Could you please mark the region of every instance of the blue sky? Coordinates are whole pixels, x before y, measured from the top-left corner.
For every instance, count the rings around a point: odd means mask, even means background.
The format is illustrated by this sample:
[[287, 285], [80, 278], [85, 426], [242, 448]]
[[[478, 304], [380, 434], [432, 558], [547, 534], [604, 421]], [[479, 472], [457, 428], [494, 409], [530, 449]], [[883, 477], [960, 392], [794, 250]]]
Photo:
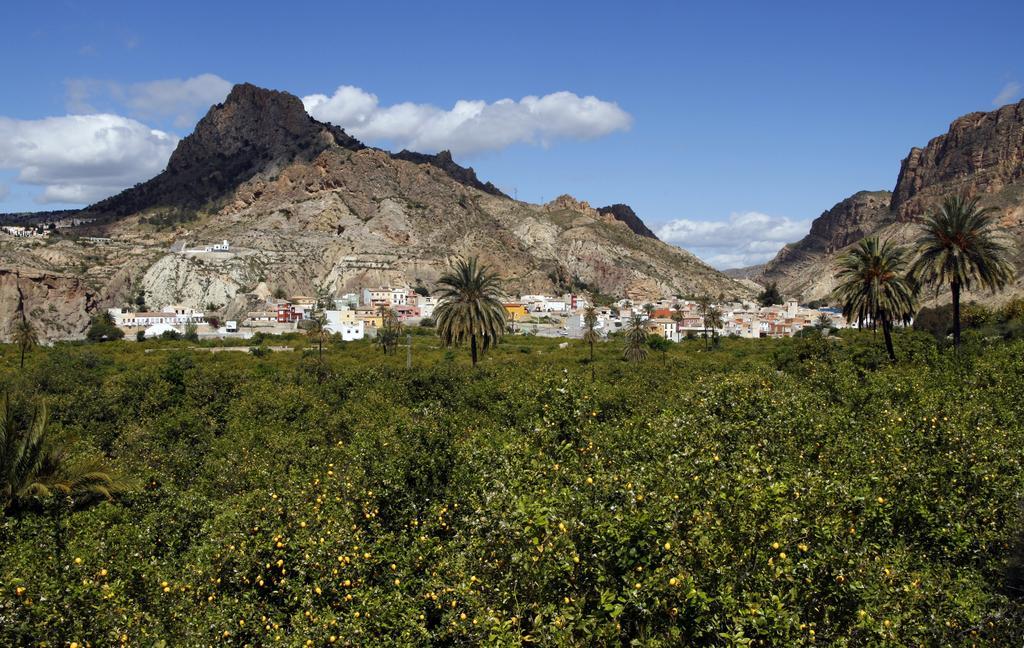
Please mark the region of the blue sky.
[[[351, 86], [376, 97], [375, 111], [409, 101], [441, 120], [461, 100], [485, 102], [493, 119], [454, 140], [456, 159], [520, 198], [538, 203], [566, 192], [597, 205], [626, 201], [654, 229], [721, 267], [763, 260], [783, 243], [805, 234], [809, 220], [858, 189], [891, 189], [906, 151], [945, 131], [956, 116], [1020, 99], [1024, 92], [1024, 2], [695, 3], [541, 2], [216, 3], [194, 3], [52, 2], [5, 7], [0, 52], [6, 63], [0, 106], [0, 212], [76, 206], [58, 201], [95, 195], [152, 175], [226, 82], [247, 81], [308, 97]], [[93, 160], [77, 128], [95, 122], [101, 112], [127, 139], [105, 140]], [[491, 111], [493, 101], [558, 94], [540, 122], [521, 122], [525, 103]], [[450, 134], [437, 131], [370, 138], [368, 143], [389, 146], [412, 142], [438, 149]], [[600, 123], [580, 122], [584, 96], [596, 97]], [[38, 121], [93, 112], [92, 120]], [[380, 118], [362, 132], [387, 133]], [[152, 82], [200, 80], [161, 86]]]

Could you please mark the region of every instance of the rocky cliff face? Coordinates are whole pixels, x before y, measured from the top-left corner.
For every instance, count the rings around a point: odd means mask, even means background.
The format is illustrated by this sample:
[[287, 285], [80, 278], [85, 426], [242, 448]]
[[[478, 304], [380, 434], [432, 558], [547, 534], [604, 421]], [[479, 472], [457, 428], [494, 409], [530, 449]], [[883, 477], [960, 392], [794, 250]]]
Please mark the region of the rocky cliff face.
[[89, 315], [96, 307], [96, 295], [81, 278], [68, 274], [54, 273], [28, 268], [0, 268], [0, 313], [4, 313], [0, 321], [0, 338], [9, 339], [23, 309], [26, 316], [33, 323], [40, 335], [48, 337], [60, 337], [74, 335], [85, 329], [88, 323]]
[[831, 279], [831, 273], [827, 267], [837, 251], [857, 241], [895, 219], [889, 209], [891, 194], [887, 191], [862, 191], [836, 204], [813, 221], [808, 235], [796, 243], [788, 244], [770, 261], [764, 267], [760, 277], [763, 282], [778, 282], [783, 291], [789, 295], [800, 296], [822, 292], [811, 288]]
[[[245, 306], [281, 287], [288, 294], [311, 294], [319, 285], [340, 292], [382, 284], [431, 284], [456, 256], [477, 255], [500, 270], [510, 293], [551, 292], [568, 286], [643, 299], [667, 294], [722, 293], [732, 296], [750, 295], [750, 288], [722, 275], [683, 250], [635, 232], [643, 222], [599, 211], [567, 195], [543, 206], [514, 201], [443, 153], [431, 156], [407, 152], [395, 154], [363, 146], [340, 129], [309, 118], [297, 97], [242, 84], [234, 88], [224, 103], [213, 107], [174, 153], [165, 171], [151, 180], [86, 210], [103, 218], [93, 228], [110, 240], [92, 241], [57, 240], [16, 242], [0, 251], [0, 266], [58, 276], [80, 274], [80, 286], [33, 292], [31, 308], [48, 308], [46, 300], [57, 301], [65, 323], [44, 326], [47, 337], [67, 337], [82, 333], [90, 311], [123, 304], [134, 291], [143, 290], [151, 307], [176, 304], [198, 308], [223, 303], [231, 316], [241, 315]], [[231, 242], [229, 254], [193, 251], [223, 238]], [[10, 298], [12, 288], [0, 285], [0, 301]], [[0, 334], [10, 322], [0, 317]]]
[[[923, 148], [913, 148], [904, 160], [893, 192], [861, 192], [841, 202], [814, 221], [808, 236], [796, 243], [785, 246], [758, 277], [759, 282], [777, 281], [784, 293], [807, 300], [829, 297], [832, 289], [835, 262], [840, 253], [865, 236], [876, 235], [904, 244], [912, 244], [915, 237], [914, 219], [937, 207], [946, 195], [961, 193], [980, 197], [982, 205], [999, 208], [1003, 231], [1017, 240], [1018, 253], [1024, 249], [1024, 105], [1023, 101], [991, 112], [972, 113], [954, 120], [947, 133], [933, 139]], [[1005, 295], [1010, 295], [1024, 291], [1018, 282]], [[1024, 256], [1017, 254], [1017, 265], [1024, 268]]]
[[658, 237], [645, 224], [636, 214], [630, 206], [625, 204], [614, 204], [607, 206], [598, 208], [597, 211], [603, 214], [610, 214], [618, 220], [623, 222], [635, 233], [642, 236], [658, 240]]
[[969, 195], [993, 194], [1024, 178], [1024, 101], [989, 112], [972, 113], [959, 118], [952, 123], [947, 133], [931, 140], [924, 149], [914, 147], [902, 163], [892, 200], [892, 207], [901, 219], [909, 219], [921, 215], [941, 201], [942, 197], [951, 193], [965, 193]]

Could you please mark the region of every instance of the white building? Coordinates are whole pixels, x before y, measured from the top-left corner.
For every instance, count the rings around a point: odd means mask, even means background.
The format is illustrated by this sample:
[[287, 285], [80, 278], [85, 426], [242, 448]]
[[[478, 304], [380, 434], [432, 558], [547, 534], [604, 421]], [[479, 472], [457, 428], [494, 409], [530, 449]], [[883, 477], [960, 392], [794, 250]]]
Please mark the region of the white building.
[[158, 312], [134, 312], [119, 308], [106, 309], [113, 319], [115, 325], [121, 328], [147, 327], [159, 324], [166, 324], [174, 326], [192, 323], [197, 324], [205, 322], [204, 312], [180, 306], [173, 306]]
[[363, 339], [365, 335], [365, 324], [364, 320], [355, 318], [355, 312], [349, 309], [333, 310], [324, 311], [324, 315], [327, 321], [325, 325], [325, 330], [332, 334], [340, 334], [343, 341], [350, 341]]
[[425, 318], [432, 317], [435, 309], [438, 303], [438, 298], [431, 296], [419, 296], [417, 302], [420, 314], [420, 317]]
[[155, 338], [159, 337], [166, 332], [182, 333], [179, 330], [170, 324], [166, 323], [156, 323], [146, 328], [144, 332], [144, 337], [147, 339]]
[[215, 243], [211, 245], [204, 248], [204, 252], [227, 252], [231, 249], [228, 240], [223, 240], [219, 243]]

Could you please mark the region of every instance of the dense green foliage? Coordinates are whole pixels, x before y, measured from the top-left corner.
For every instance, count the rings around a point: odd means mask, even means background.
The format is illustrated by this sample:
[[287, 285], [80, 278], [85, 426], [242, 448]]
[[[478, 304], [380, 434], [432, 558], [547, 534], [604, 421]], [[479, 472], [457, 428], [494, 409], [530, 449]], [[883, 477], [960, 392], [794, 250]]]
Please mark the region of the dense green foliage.
[[94, 316], [86, 333], [86, 338], [90, 341], [95, 342], [119, 340], [123, 338], [124, 334], [123, 330], [116, 326], [112, 316], [108, 313], [104, 312]]
[[763, 306], [769, 306], [782, 304], [783, 300], [781, 293], [778, 288], [777, 282], [769, 282], [763, 291], [759, 294], [758, 299], [759, 303]]
[[[1012, 564], [1021, 530], [1024, 445], [1024, 342], [967, 341], [959, 358], [939, 349], [928, 334], [896, 330], [901, 362], [892, 364], [870, 332], [789, 340], [726, 340], [709, 353], [699, 339], [669, 346], [664, 360], [622, 361], [623, 340], [596, 344], [595, 363], [582, 341], [560, 350], [556, 339], [508, 338], [471, 371], [469, 354], [447, 352], [433, 337], [413, 335], [414, 369], [362, 342], [325, 344], [322, 364], [301, 349], [260, 354], [203, 351], [209, 345], [167, 341], [70, 345], [36, 350], [19, 373], [17, 346], [0, 346], [0, 387], [47, 402], [51, 434], [75, 457], [108, 457], [118, 472], [138, 479], [136, 490], [61, 518], [30, 511], [0, 518], [0, 645], [275, 645], [647, 645], [1020, 645], [1024, 618]], [[316, 344], [299, 336], [272, 344]]]
[[[1007, 340], [1024, 339], [1024, 299], [1016, 298], [997, 308], [990, 308], [973, 301], [963, 305], [960, 317], [966, 335], [984, 338], [1002, 338]], [[936, 307], [922, 308], [914, 318], [914, 329], [930, 332], [939, 340], [944, 340], [953, 333], [953, 304], [948, 304]]]

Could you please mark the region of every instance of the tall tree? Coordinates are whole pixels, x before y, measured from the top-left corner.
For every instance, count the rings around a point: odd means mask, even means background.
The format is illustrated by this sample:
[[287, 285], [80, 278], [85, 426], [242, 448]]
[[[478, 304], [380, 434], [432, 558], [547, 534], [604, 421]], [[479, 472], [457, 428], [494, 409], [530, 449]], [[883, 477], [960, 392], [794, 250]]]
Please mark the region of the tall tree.
[[318, 345], [318, 363], [322, 366], [323, 362], [322, 353], [324, 340], [329, 333], [327, 329], [327, 317], [320, 311], [314, 311], [310, 317], [306, 320], [305, 325], [306, 335], [312, 339], [316, 340]]
[[828, 314], [823, 312], [816, 318], [814, 325], [818, 331], [824, 334], [833, 327], [832, 318]]
[[376, 339], [376, 343], [382, 350], [385, 355], [392, 355], [395, 351], [399, 342], [402, 330], [402, 326], [394, 310], [385, 305], [381, 305], [378, 309], [378, 316], [380, 317], [382, 324], [378, 329]]
[[20, 320], [15, 325], [13, 335], [13, 339], [20, 351], [20, 368], [23, 369], [26, 352], [30, 350], [38, 345], [38, 336], [33, 324], [27, 319], [22, 309]]
[[594, 306], [587, 306], [584, 311], [583, 318], [584, 332], [582, 337], [583, 341], [589, 345], [590, 351], [590, 361], [592, 381], [594, 377], [594, 345], [600, 338], [596, 328], [598, 320], [596, 309]]
[[100, 462], [70, 464], [61, 446], [47, 443], [47, 411], [45, 406], [39, 406], [26, 426], [20, 426], [8, 395], [5, 393], [0, 413], [0, 513], [6, 514], [23, 509], [32, 503], [58, 496], [67, 500], [74, 506], [84, 506], [102, 499], [108, 499], [128, 485], [114, 475]]
[[856, 321], [861, 323], [869, 319], [882, 325], [887, 353], [892, 361], [896, 360], [891, 333], [892, 324], [896, 321], [906, 321], [912, 316], [914, 307], [914, 287], [906, 275], [907, 264], [904, 250], [886, 241], [881, 243], [877, 237], [869, 237], [862, 240], [849, 252], [840, 258], [836, 278], [838, 285], [835, 290], [836, 297], [842, 303], [844, 316], [851, 322]]
[[713, 307], [710, 296], [705, 294], [698, 297], [696, 301], [698, 313], [702, 320], [703, 334], [706, 350], [708, 350], [710, 341], [708, 336], [708, 332], [710, 321], [709, 316]]
[[911, 275], [919, 284], [937, 287], [948, 284], [952, 293], [954, 346], [959, 349], [961, 341], [960, 299], [962, 289], [970, 290], [976, 285], [994, 293], [1002, 289], [1013, 280], [1015, 272], [1010, 259], [1010, 245], [1006, 238], [997, 234], [995, 208], [979, 208], [978, 198], [967, 198], [963, 196], [948, 196], [939, 211], [924, 218], [921, 224], [917, 250], [918, 256], [911, 267]]
[[677, 323], [677, 324], [683, 320], [682, 306], [679, 302], [675, 302], [672, 307], [672, 312], [670, 316], [673, 321]]
[[647, 352], [646, 344], [648, 335], [646, 319], [640, 313], [634, 313], [628, 323], [625, 332], [626, 345], [623, 356], [625, 360], [632, 362], [640, 361], [646, 358]]
[[766, 285], [764, 290], [759, 294], [758, 299], [762, 306], [770, 306], [780, 304], [783, 302], [782, 295], [778, 289], [777, 282], [771, 282]]
[[706, 330], [710, 329], [710, 334], [711, 340], [717, 348], [718, 342], [717, 331], [722, 328], [724, 315], [721, 309], [715, 305], [710, 305], [706, 310], [703, 316], [703, 323]]
[[506, 313], [501, 300], [504, 296], [499, 276], [486, 265], [481, 265], [475, 256], [466, 260], [460, 259], [455, 262], [448, 272], [438, 280], [436, 293], [439, 297], [439, 302], [434, 312], [438, 335], [445, 346], [459, 345], [468, 341], [470, 345], [472, 364], [476, 366], [479, 352], [484, 352], [499, 342], [505, 330]]

